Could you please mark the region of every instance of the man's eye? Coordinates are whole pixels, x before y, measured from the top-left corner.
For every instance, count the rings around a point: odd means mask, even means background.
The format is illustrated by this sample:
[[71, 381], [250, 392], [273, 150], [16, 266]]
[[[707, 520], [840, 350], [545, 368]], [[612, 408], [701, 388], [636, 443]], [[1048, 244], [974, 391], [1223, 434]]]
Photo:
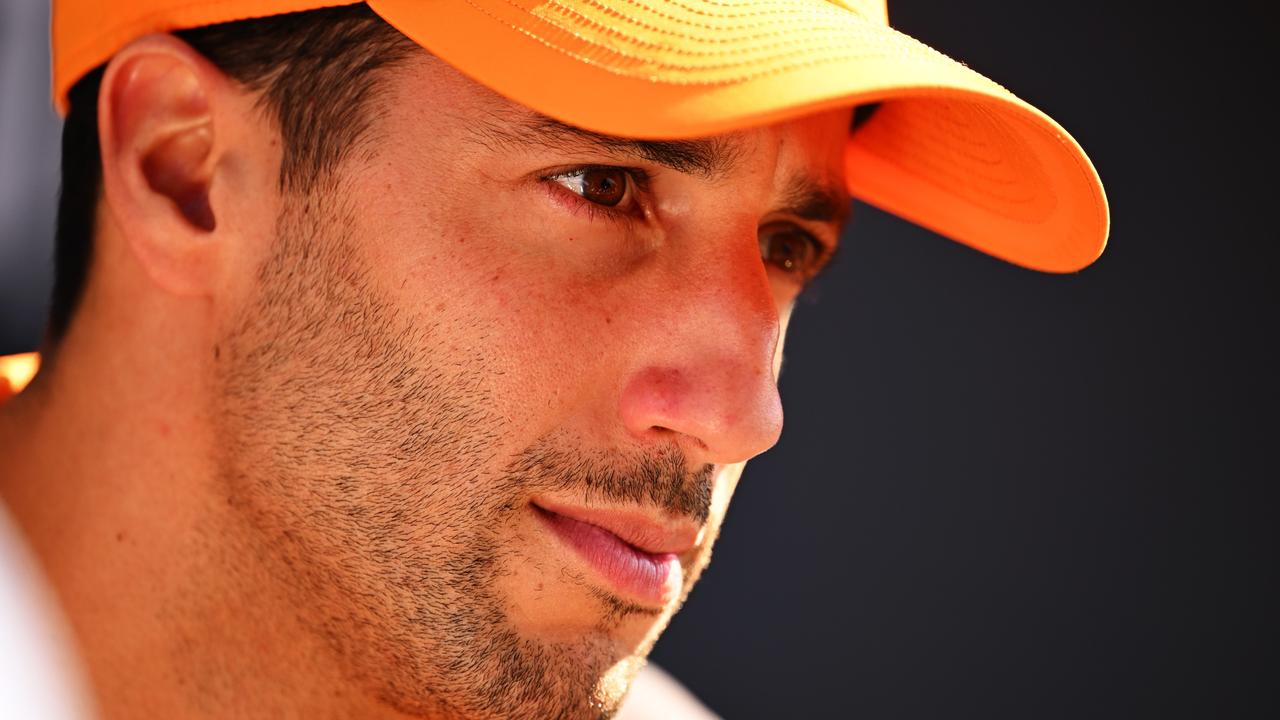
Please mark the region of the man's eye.
[[793, 224], [785, 222], [776, 222], [763, 225], [758, 232], [759, 244], [762, 257], [765, 261], [787, 272], [806, 277], [815, 273], [825, 252], [824, 246], [814, 236]]
[[593, 203], [608, 207], [617, 207], [629, 196], [631, 184], [628, 171], [622, 168], [602, 167], [590, 167], [572, 171], [555, 176], [554, 180], [576, 194]]

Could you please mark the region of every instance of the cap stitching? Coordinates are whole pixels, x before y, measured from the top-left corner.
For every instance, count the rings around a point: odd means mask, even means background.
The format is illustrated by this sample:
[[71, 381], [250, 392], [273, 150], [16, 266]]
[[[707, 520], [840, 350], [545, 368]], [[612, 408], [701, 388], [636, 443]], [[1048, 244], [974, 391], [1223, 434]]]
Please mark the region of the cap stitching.
[[[675, 54], [693, 56], [729, 55], [729, 52], [714, 50], [692, 50], [671, 46], [667, 46], [627, 35], [557, 0], [549, 0], [542, 8], [553, 6], [552, 12], [571, 17], [569, 21], [572, 25], [585, 25], [601, 30], [629, 43], [663, 50]], [[762, 33], [726, 38], [703, 38], [655, 26], [633, 16], [625, 15], [597, 3], [591, 2], [607, 14], [651, 32], [683, 40], [727, 45], [735, 41], [764, 39], [772, 37], [783, 37], [782, 32]], [[811, 43], [813, 38], [793, 38], [778, 42], [754, 45], [749, 49], [753, 51], [773, 48], [794, 46]], [[569, 27], [548, 20], [544, 14], [532, 15], [566, 33], [573, 34], [586, 42], [597, 45], [601, 44], [573, 32]], [[833, 24], [820, 29], [841, 37], [851, 35], [850, 26], [843, 27]], [[763, 23], [754, 27], [764, 27]], [[803, 24], [799, 20], [794, 24]], [[580, 21], [572, 20], [579, 17]]]
[[[758, 78], [855, 58], [885, 58], [896, 54], [910, 60], [918, 60], [920, 55], [942, 55], [915, 40], [915, 47], [893, 48], [893, 52], [865, 53], [847, 52], [849, 45], [807, 46], [807, 50], [827, 50], [844, 51], [839, 56], [818, 58], [805, 62], [791, 62], [786, 65], [715, 80], [698, 80], [663, 78], [664, 82], [681, 85], [723, 86], [737, 84]], [[696, 66], [683, 66], [639, 56], [603, 45], [568, 28], [552, 23], [506, 0], [507, 4], [533, 21], [542, 23], [557, 31], [575, 39], [594, 50], [613, 54], [629, 61], [649, 67], [665, 68], [690, 74], [737, 66], [743, 63], [708, 64]], [[531, 30], [498, 17], [487, 8], [479, 6], [472, 0], [465, 0], [473, 9], [497, 23], [507, 27], [575, 60], [616, 75], [657, 80], [652, 73], [640, 74], [597, 61], [582, 53], [566, 48]], [[775, 62], [797, 55], [799, 51], [766, 57], [746, 59], [753, 64]], [[974, 77], [983, 80], [982, 76], [973, 73]], [[876, 28], [891, 30], [883, 25]]]

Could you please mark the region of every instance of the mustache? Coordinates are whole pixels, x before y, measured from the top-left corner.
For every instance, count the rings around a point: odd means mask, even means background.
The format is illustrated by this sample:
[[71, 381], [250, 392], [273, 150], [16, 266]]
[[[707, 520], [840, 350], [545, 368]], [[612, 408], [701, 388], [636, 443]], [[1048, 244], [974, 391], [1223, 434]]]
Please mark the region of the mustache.
[[568, 492], [582, 492], [586, 501], [599, 500], [640, 505], [654, 505], [672, 515], [693, 518], [700, 526], [708, 520], [712, 498], [714, 465], [707, 463], [689, 471], [686, 456], [677, 445], [668, 445], [656, 451], [624, 456], [602, 453], [592, 455], [567, 451], [546, 437], [530, 446], [510, 463], [506, 473], [510, 482], [519, 487], [536, 487]]

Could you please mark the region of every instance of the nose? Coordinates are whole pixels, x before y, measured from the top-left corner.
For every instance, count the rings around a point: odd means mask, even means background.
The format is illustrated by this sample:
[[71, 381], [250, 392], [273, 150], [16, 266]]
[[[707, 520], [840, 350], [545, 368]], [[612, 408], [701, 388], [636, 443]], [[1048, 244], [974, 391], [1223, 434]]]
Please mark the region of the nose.
[[773, 446], [780, 436], [783, 418], [773, 361], [781, 333], [779, 313], [758, 248], [753, 225], [750, 243], [733, 243], [731, 250], [699, 266], [707, 269], [670, 287], [663, 295], [662, 311], [652, 324], [642, 361], [621, 386], [620, 409], [622, 424], [631, 436], [645, 442], [677, 440], [691, 463], [730, 464], [745, 461]]

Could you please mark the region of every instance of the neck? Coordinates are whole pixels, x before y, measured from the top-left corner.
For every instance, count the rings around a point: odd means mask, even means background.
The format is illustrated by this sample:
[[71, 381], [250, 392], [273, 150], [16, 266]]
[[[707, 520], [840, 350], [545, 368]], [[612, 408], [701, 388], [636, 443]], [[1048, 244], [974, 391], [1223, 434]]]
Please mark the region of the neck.
[[263, 552], [216, 472], [209, 429], [198, 388], [140, 368], [173, 368], [174, 358], [141, 357], [89, 352], [94, 340], [72, 334], [28, 389], [0, 408], [0, 495], [24, 532], [62, 604], [105, 717], [381, 717], [387, 715], [344, 678], [334, 653], [298, 619], [299, 598], [287, 596], [268, 552]]

